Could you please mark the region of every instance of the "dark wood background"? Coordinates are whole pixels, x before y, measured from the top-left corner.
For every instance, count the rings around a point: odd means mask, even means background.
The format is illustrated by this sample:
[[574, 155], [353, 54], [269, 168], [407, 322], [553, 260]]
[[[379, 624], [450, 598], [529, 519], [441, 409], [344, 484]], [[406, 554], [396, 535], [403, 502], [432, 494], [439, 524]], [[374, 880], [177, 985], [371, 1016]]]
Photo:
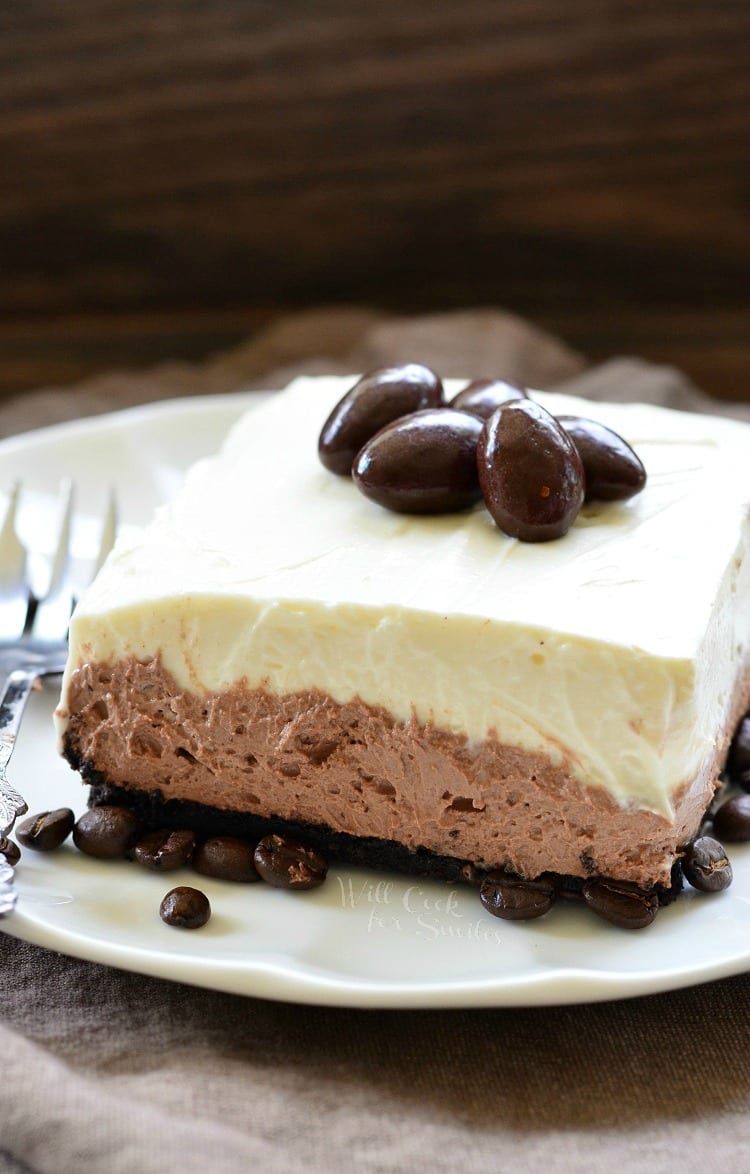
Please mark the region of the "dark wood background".
[[407, 311], [491, 303], [531, 316], [594, 358], [630, 351], [683, 366], [706, 391], [750, 399], [750, 3], [746, 0], [310, 0], [26, 0], [0, 5], [0, 392], [74, 379], [87, 372], [170, 357], [197, 357], [238, 340], [286, 308], [352, 302]]

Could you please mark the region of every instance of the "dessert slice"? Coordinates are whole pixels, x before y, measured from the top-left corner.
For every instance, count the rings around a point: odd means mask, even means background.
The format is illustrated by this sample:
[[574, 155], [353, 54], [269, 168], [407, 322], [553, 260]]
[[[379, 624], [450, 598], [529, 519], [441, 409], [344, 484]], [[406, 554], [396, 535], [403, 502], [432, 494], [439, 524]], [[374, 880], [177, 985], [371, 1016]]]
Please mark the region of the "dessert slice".
[[57, 716], [63, 752], [92, 788], [92, 801], [131, 805], [151, 824], [251, 835], [289, 829], [342, 859], [451, 877], [468, 865], [534, 877], [546, 872], [581, 878], [596, 876], [666, 887], [682, 846], [695, 835], [715, 787], [733, 728], [750, 698], [749, 426], [641, 405], [596, 405], [564, 395], [533, 394], [554, 415], [593, 416], [631, 443], [649, 472], [646, 490], [627, 502], [586, 503], [564, 539], [529, 545], [500, 532], [481, 503], [462, 513], [422, 517], [391, 513], [363, 497], [351, 480], [328, 473], [316, 456], [321, 425], [353, 379], [301, 379], [239, 420], [218, 456], [193, 466], [178, 497], [144, 529], [124, 535], [72, 620], [69, 659]]

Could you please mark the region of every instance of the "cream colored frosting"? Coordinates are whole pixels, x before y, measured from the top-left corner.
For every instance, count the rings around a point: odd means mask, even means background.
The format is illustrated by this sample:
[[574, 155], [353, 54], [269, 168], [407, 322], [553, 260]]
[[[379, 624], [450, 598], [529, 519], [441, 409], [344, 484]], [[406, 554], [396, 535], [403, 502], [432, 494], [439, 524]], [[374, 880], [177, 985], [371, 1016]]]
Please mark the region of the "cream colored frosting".
[[231, 432], [220, 455], [193, 466], [179, 495], [145, 530], [124, 533], [103, 570], [80, 602], [71, 626], [71, 650], [58, 721], [64, 727], [67, 678], [79, 663], [161, 656], [165, 667], [190, 691], [221, 691], [240, 679], [282, 694], [316, 687], [342, 702], [356, 697], [389, 710], [399, 720], [417, 719], [480, 740], [493, 730], [499, 739], [566, 765], [586, 784], [606, 787], [620, 805], [640, 807], [671, 817], [676, 789], [706, 771], [718, 731], [726, 727], [735, 687], [748, 661], [750, 638], [750, 523], [750, 425], [641, 405], [606, 405], [555, 394], [534, 393], [551, 412], [590, 416], [613, 428], [633, 445], [648, 470], [647, 488], [626, 504], [587, 504], [567, 536], [552, 543], [524, 544], [499, 532], [481, 505], [468, 513], [426, 518], [393, 514], [363, 498], [351, 481], [327, 473], [316, 457], [321, 424], [355, 377], [302, 379], [246, 414]]

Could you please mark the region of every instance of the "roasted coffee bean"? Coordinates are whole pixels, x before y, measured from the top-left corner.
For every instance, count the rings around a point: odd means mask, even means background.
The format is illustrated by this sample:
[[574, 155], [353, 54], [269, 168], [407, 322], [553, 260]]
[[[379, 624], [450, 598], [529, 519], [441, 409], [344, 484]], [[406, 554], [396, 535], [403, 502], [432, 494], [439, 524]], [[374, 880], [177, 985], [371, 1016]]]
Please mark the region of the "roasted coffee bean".
[[376, 369], [361, 378], [336, 406], [327, 419], [320, 434], [318, 445], [319, 457], [324, 466], [332, 472], [341, 475], [350, 475], [355, 458], [363, 445], [382, 428], [400, 417], [426, 408], [439, 407], [443, 402], [443, 389], [441, 380], [432, 370], [420, 364], [412, 363], [401, 366]]
[[471, 382], [450, 401], [451, 408], [472, 414], [483, 420], [488, 419], [498, 407], [511, 400], [528, 398], [525, 390], [511, 383], [496, 379], [479, 379]]
[[208, 922], [211, 912], [209, 900], [203, 892], [194, 888], [185, 886], [180, 886], [171, 890], [164, 897], [160, 906], [160, 915], [163, 921], [169, 925], [181, 928], [190, 929], [200, 928]]
[[658, 911], [658, 897], [655, 892], [642, 889], [628, 882], [603, 879], [591, 879], [584, 882], [582, 891], [585, 902], [598, 915], [612, 924], [621, 928], [636, 929], [644, 928], [653, 922]]
[[574, 521], [583, 501], [585, 480], [582, 462], [575, 445], [552, 415], [533, 400], [514, 400], [501, 407], [486, 422], [479, 440], [477, 456], [480, 483], [488, 510], [499, 528], [509, 535], [528, 542], [546, 541], [563, 536]]
[[686, 847], [682, 862], [682, 868], [685, 877], [694, 888], [704, 892], [716, 892], [728, 888], [733, 878], [732, 868], [723, 845], [711, 837], [701, 836]]
[[721, 840], [734, 843], [750, 841], [750, 795], [746, 794], [731, 797], [718, 807], [713, 816], [713, 830]]
[[480, 889], [480, 901], [485, 908], [495, 916], [508, 920], [525, 920], [539, 917], [548, 912], [554, 902], [556, 893], [554, 884], [542, 878], [529, 880], [513, 875], [500, 872], [490, 872], [484, 879]]
[[185, 866], [191, 861], [195, 847], [195, 836], [192, 831], [162, 829], [147, 834], [139, 839], [133, 851], [134, 860], [146, 867], [161, 872], [172, 871]]
[[263, 880], [275, 887], [298, 890], [306, 890], [319, 886], [325, 879], [328, 867], [327, 861], [317, 850], [308, 847], [289, 837], [273, 834], [262, 839], [255, 849], [254, 858], [257, 870]]
[[626, 500], [642, 490], [646, 482], [646, 471], [638, 456], [622, 437], [610, 429], [596, 421], [585, 418], [564, 415], [556, 418], [573, 442], [581, 458], [585, 474], [585, 500], [609, 501]]
[[0, 854], [7, 862], [11, 867], [15, 867], [18, 863], [21, 857], [21, 853], [15, 842], [6, 838], [0, 839]]
[[197, 847], [193, 857], [193, 868], [200, 874], [220, 879], [242, 883], [249, 883], [259, 881], [260, 877], [255, 866], [253, 845], [241, 838], [230, 836], [216, 836], [208, 839]]
[[67, 807], [37, 814], [27, 819], [17, 826], [15, 833], [20, 844], [24, 847], [43, 852], [53, 851], [60, 847], [73, 830], [75, 819], [74, 812]]
[[102, 859], [113, 859], [125, 857], [138, 839], [138, 822], [134, 814], [128, 809], [115, 806], [99, 806], [90, 809], [82, 815], [76, 824], [73, 833], [73, 839], [79, 850], [90, 856]]
[[736, 730], [729, 750], [726, 767], [727, 773], [731, 781], [746, 791], [750, 791], [750, 715], [746, 715], [739, 724]]
[[421, 411], [402, 418], [384, 428], [365, 445], [358, 455], [352, 471], [355, 483], [366, 496], [380, 505], [400, 513], [421, 514], [437, 514], [465, 509], [481, 498], [476, 461], [476, 446], [483, 425], [477, 417], [445, 408]]

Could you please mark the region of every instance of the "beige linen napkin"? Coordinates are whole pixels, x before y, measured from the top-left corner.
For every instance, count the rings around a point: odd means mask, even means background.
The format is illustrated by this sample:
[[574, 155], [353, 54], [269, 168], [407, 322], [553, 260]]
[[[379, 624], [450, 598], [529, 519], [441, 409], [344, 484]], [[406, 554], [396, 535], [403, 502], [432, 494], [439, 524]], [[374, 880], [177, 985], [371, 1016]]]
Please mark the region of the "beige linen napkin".
[[[127, 1172], [284, 1170], [376, 1174], [414, 1170], [448, 1174], [467, 1169], [558, 1172], [585, 1169], [657, 1174], [677, 1168], [745, 1171], [750, 1153], [750, 976], [639, 1000], [570, 1008], [409, 1012], [357, 1011], [301, 1007], [241, 998], [120, 972], [37, 949], [0, 933], [0, 1170], [123, 1174]], [[349, 371], [410, 358], [432, 363], [445, 374], [501, 374], [538, 387], [564, 386], [595, 398], [640, 399], [694, 408], [712, 406], [675, 371], [621, 359], [592, 370], [562, 345], [509, 315], [484, 311], [396, 321], [367, 311], [322, 311], [288, 318], [237, 351], [198, 368], [174, 363], [144, 374], [107, 376], [73, 388], [28, 394], [0, 406], [0, 427], [4, 433], [162, 397], [225, 391], [253, 385], [279, 386], [296, 370]], [[748, 416], [748, 408], [714, 407]]]

